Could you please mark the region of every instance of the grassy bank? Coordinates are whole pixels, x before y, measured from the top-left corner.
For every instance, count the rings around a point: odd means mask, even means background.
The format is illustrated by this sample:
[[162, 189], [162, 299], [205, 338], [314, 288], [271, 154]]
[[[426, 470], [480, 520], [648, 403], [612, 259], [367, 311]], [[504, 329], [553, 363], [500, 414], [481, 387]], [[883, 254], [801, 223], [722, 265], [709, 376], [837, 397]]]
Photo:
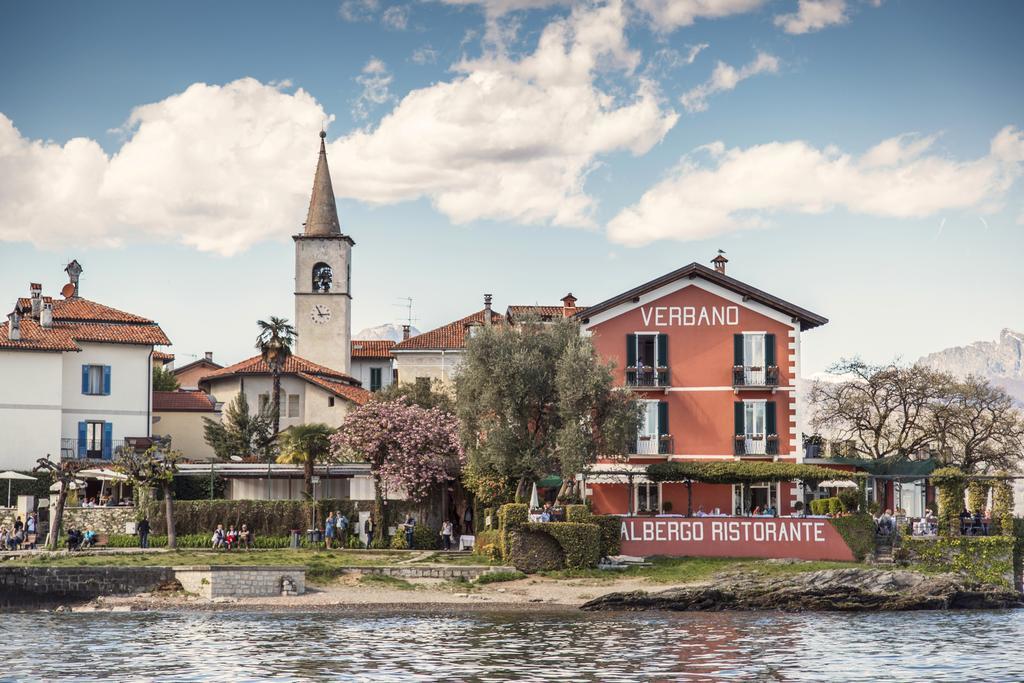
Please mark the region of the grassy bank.
[[808, 561], [786, 562], [752, 559], [718, 558], [654, 558], [650, 567], [633, 567], [623, 570], [566, 570], [543, 573], [546, 577], [560, 579], [574, 579], [585, 578], [612, 581], [618, 578], [641, 578], [657, 583], [695, 583], [709, 580], [721, 572], [740, 572], [765, 576], [782, 576], [829, 569], [860, 567], [867, 566], [862, 564], [842, 562]]

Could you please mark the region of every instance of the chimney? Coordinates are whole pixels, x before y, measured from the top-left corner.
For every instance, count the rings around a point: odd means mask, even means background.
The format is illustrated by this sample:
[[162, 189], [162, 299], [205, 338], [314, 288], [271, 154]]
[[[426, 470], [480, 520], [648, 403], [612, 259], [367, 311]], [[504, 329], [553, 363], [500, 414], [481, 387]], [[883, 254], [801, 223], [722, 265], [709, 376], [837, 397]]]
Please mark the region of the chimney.
[[484, 324], [488, 326], [492, 324], [492, 294], [484, 294]]
[[42, 294], [42, 285], [38, 283], [30, 283], [31, 312], [31, 316], [36, 319], [39, 319], [41, 310]]
[[718, 250], [718, 255], [711, 261], [714, 265], [715, 270], [719, 273], [724, 275], [726, 272], [726, 265], [728, 261], [723, 250]]
[[211, 351], [206, 351], [204, 354], [204, 358], [206, 361], [213, 362], [213, 352]]
[[402, 324], [402, 341], [408, 340], [411, 335], [410, 328], [410, 324]]
[[49, 302], [44, 302], [41, 311], [39, 318], [40, 327], [44, 329], [51, 329], [53, 324], [53, 305]]
[[576, 299], [571, 292], [564, 296], [561, 300], [563, 304], [563, 317], [568, 318], [575, 314], [576, 310]]
[[66, 298], [78, 298], [80, 295], [80, 288], [79, 284], [80, 276], [84, 269], [75, 259], [66, 266], [65, 271], [69, 277], [69, 283], [72, 287], [65, 286], [62, 292]]
[[20, 317], [17, 311], [17, 309], [8, 315], [8, 341], [16, 341], [20, 340]]

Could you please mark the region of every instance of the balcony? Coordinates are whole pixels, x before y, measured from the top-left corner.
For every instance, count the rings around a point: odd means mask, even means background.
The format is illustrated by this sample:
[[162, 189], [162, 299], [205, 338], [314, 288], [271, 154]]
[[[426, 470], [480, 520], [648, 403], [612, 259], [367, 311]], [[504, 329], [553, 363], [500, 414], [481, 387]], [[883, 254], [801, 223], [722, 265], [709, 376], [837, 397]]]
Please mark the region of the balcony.
[[779, 385], [779, 366], [754, 366], [734, 365], [733, 370], [733, 389], [738, 390], [746, 389], [751, 390], [774, 390]]
[[61, 460], [93, 460], [109, 462], [116, 458], [120, 450], [125, 447], [137, 450], [144, 450], [152, 445], [153, 439], [146, 437], [126, 437], [128, 438], [111, 440], [109, 448], [106, 448], [102, 439], [88, 439], [84, 440], [61, 438]]
[[662, 435], [660, 436], [639, 436], [636, 441], [632, 444], [633, 448], [629, 455], [634, 456], [646, 456], [669, 455], [674, 452], [673, 445], [674, 443], [671, 435]]
[[773, 434], [767, 435], [736, 435], [734, 442], [734, 456], [753, 456], [757, 457], [770, 456], [777, 456], [779, 448], [779, 440], [777, 435]]
[[626, 382], [626, 386], [633, 388], [644, 389], [663, 389], [669, 387], [669, 370], [667, 366], [659, 366], [657, 367], [642, 365], [636, 366], [627, 366], [625, 374]]

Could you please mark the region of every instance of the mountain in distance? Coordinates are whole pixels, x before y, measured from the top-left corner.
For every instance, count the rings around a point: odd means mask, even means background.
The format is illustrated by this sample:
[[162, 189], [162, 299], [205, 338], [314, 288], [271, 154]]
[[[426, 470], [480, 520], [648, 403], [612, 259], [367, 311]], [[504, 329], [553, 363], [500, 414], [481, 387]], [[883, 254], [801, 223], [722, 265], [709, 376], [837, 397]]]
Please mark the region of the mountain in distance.
[[1024, 333], [1006, 329], [1002, 330], [997, 341], [978, 341], [965, 346], [949, 348], [929, 354], [920, 359], [921, 363], [937, 370], [945, 371], [957, 376], [977, 375], [986, 378], [994, 384], [1002, 387], [1020, 403], [1024, 406]]
[[[394, 323], [388, 323], [363, 329], [353, 336], [353, 340], [389, 340], [397, 342], [402, 341], [403, 337], [402, 325]], [[411, 336], [415, 336], [421, 333], [416, 327], [411, 327], [410, 332]]]

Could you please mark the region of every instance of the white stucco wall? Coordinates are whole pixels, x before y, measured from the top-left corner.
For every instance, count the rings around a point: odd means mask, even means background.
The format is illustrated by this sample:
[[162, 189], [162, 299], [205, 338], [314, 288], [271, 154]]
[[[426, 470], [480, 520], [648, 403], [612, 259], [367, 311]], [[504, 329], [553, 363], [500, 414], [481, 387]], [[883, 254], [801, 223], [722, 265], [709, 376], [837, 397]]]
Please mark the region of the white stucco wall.
[[28, 470], [35, 466], [37, 459], [49, 455], [58, 460], [60, 455], [63, 355], [78, 356], [74, 353], [63, 354], [52, 352], [0, 351], [0, 429], [5, 436], [0, 441], [0, 470]]
[[[339, 236], [330, 238], [300, 238], [295, 240], [295, 308], [294, 323], [298, 334], [295, 351], [298, 356], [338, 371], [348, 372], [350, 367], [351, 313], [351, 294], [348, 290], [347, 278], [351, 255], [351, 245]], [[329, 292], [312, 292], [312, 272], [314, 265], [322, 262], [330, 266], [333, 274], [332, 286]], [[316, 313], [329, 311], [329, 316], [321, 316]]]
[[351, 364], [350, 375], [361, 382], [364, 389], [370, 390], [370, 372], [371, 368], [381, 368], [381, 388], [384, 388], [392, 384], [393, 378], [393, 362], [389, 359], [367, 359], [353, 358]]
[[449, 382], [454, 378], [462, 361], [463, 351], [437, 351], [407, 352], [395, 352], [395, 366], [398, 372], [398, 382], [413, 383], [417, 377], [424, 377]]
[[[320, 422], [333, 426], [338, 426], [347, 414], [355, 405], [316, 386], [295, 377], [287, 376], [281, 378], [282, 400], [281, 430], [296, 425], [315, 422]], [[222, 402], [225, 406], [234, 399], [243, 384], [250, 411], [254, 413], [259, 409], [259, 394], [270, 394], [272, 390], [272, 379], [268, 376], [250, 376], [244, 378], [244, 383], [238, 378], [229, 378], [214, 380], [209, 383], [210, 392], [218, 402]], [[299, 416], [295, 418], [287, 417], [286, 395], [299, 395]], [[334, 397], [334, 406], [330, 406], [330, 399]]]
[[[78, 425], [79, 421], [98, 420], [112, 423], [112, 438], [116, 441], [129, 437], [144, 437], [150, 435], [151, 375], [150, 347], [122, 344], [79, 343], [82, 352], [62, 354], [63, 365], [61, 434], [63, 438], [78, 439]], [[81, 378], [81, 367], [86, 364], [111, 366], [111, 386], [109, 395], [87, 395], [82, 393]]]

